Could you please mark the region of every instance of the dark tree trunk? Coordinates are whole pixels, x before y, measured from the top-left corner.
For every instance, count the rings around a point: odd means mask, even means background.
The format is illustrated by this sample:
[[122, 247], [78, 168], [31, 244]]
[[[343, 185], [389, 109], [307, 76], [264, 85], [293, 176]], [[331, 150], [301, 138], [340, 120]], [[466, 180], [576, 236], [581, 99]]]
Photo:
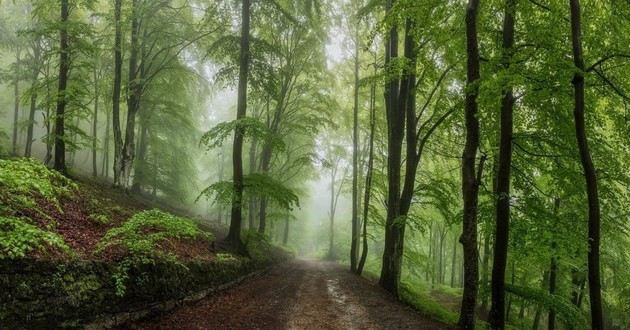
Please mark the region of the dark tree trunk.
[[359, 32], [358, 19], [355, 26], [354, 69], [354, 88], [353, 121], [353, 153], [352, 198], [351, 233], [350, 266], [351, 272], [356, 272], [357, 268], [359, 245], [358, 200], [358, 155], [359, 149], [358, 145], [359, 133], [358, 129], [359, 95], [359, 45], [360, 39]]
[[146, 158], [148, 146], [148, 130], [149, 132], [148, 124], [148, 120], [145, 119], [144, 122], [139, 129], [140, 131], [140, 136], [137, 151], [137, 159], [135, 163], [134, 178], [131, 190], [136, 193], [142, 193], [142, 187], [146, 186], [148, 178], [147, 167], [147, 162]]
[[61, 16], [60, 39], [59, 82], [56, 114], [55, 121], [55, 144], [54, 169], [63, 173], [67, 173], [65, 158], [65, 112], [67, 100], [66, 99], [66, 90], [68, 78], [69, 66], [68, 28], [67, 26], [69, 15], [69, 5], [68, 0], [61, 0]]
[[469, 0], [466, 11], [467, 74], [467, 84], [465, 100], [466, 144], [463, 152], [462, 173], [462, 190], [464, 198], [463, 232], [460, 240], [463, 246], [464, 256], [464, 288], [458, 325], [463, 329], [475, 329], [475, 313], [478, 285], [477, 218], [478, 183], [475, 177], [475, 167], [477, 151], [479, 144], [479, 122], [477, 116], [478, 108], [477, 99], [479, 91], [478, 82], [480, 78], [480, 60], [477, 31], [477, 23], [479, 0]]
[[30, 106], [28, 121], [27, 135], [26, 139], [25, 152], [25, 157], [31, 157], [32, 153], [33, 136], [34, 130], [35, 119], [35, 115], [37, 108], [37, 98], [38, 100], [37, 88], [38, 78], [39, 78], [41, 50], [40, 42], [38, 39], [33, 46], [33, 65], [31, 89]]
[[[492, 329], [505, 329], [505, 273], [509, 235], [510, 207], [510, 188], [512, 153], [513, 119], [514, 98], [512, 85], [508, 83], [508, 85], [503, 87], [503, 95], [501, 109], [499, 158], [497, 178], [497, 190], [496, 221], [491, 290], [492, 303], [489, 315], [489, 322]], [[503, 69], [507, 72], [511, 63], [513, 52], [515, 29], [516, 0], [506, 0], [503, 30]]]
[[123, 143], [120, 120], [120, 103], [121, 93], [122, 71], [122, 39], [121, 14], [122, 0], [115, 0], [114, 9], [115, 40], [114, 51], [114, 75], [112, 101], [112, 121], [114, 141], [114, 166], [113, 170], [114, 178], [114, 186], [120, 187], [121, 185], [122, 148]]
[[[483, 287], [488, 287], [489, 276], [490, 242], [490, 236], [488, 232], [484, 233], [483, 250], [481, 277], [481, 282]], [[481, 315], [487, 315], [488, 311], [488, 294], [484, 294], [482, 300], [481, 305], [479, 309]]]
[[13, 86], [14, 84], [14, 116], [13, 125], [12, 148], [12, 153], [17, 156], [17, 149], [19, 117], [20, 100], [19, 81], [19, 73], [21, 62], [21, 52], [18, 48], [16, 56], [16, 64], [15, 68]]
[[[364, 268], [368, 253], [367, 227], [369, 216], [369, 211], [372, 183], [373, 172], [374, 154], [374, 143], [376, 120], [376, 86], [374, 82], [371, 87], [370, 104], [370, 128], [368, 160], [363, 208], [363, 221], [362, 236], [363, 246], [361, 255], [357, 269], [357, 274], [361, 274]], [[375, 69], [376, 71], [376, 64]]]
[[94, 102], [93, 123], [92, 128], [92, 165], [93, 169], [92, 174], [95, 178], [98, 174], [97, 167], [97, 159], [98, 127], [99, 93], [99, 79], [96, 66], [93, 73], [94, 83], [94, 91], [95, 95]]
[[[232, 201], [230, 226], [226, 241], [238, 250], [245, 253], [245, 249], [240, 236], [242, 221], [243, 178], [243, 165], [242, 154], [244, 133], [242, 128], [237, 128], [235, 132], [233, 150], [233, 175], [234, 193]], [[239, 77], [237, 111], [237, 120], [241, 120], [246, 117], [247, 105], [247, 93], [250, 57], [250, 10], [251, 4], [250, 0], [242, 0], [242, 13], [241, 36], [240, 40]]]
[[599, 203], [596, 171], [591, 156], [589, 148], [585, 124], [585, 80], [584, 76], [585, 68], [582, 50], [581, 11], [579, 0], [570, 0], [571, 18], [571, 35], [574, 64], [576, 68], [573, 79], [575, 104], [574, 114], [576, 137], [582, 166], [584, 171], [588, 201], [588, 242], [589, 246], [588, 253], [588, 276], [591, 313], [591, 327], [595, 330], [603, 329], [603, 319], [600, 274], [600, 207]]
[[[557, 267], [556, 256], [552, 256], [551, 258], [549, 274], [549, 293], [554, 296], [556, 289]], [[554, 309], [550, 307], [548, 317], [548, 330], [555, 330], [555, 320], [556, 314]]]
[[[399, 96], [400, 82], [397, 78], [386, 82], [385, 91], [385, 101], [388, 137], [387, 160], [387, 210], [385, 228], [385, 242], [382, 263], [382, 268], [379, 283], [382, 287], [397, 297], [399, 292], [399, 287], [401, 264], [401, 257], [396, 252], [401, 250], [401, 239], [402, 227], [400, 223], [400, 206], [402, 150], [405, 124], [405, 108], [399, 106]], [[390, 30], [386, 42], [385, 66], [390, 65], [398, 56], [398, 49], [399, 39], [397, 26], [393, 26]], [[387, 12], [391, 11], [395, 0], [387, 0], [386, 8]]]

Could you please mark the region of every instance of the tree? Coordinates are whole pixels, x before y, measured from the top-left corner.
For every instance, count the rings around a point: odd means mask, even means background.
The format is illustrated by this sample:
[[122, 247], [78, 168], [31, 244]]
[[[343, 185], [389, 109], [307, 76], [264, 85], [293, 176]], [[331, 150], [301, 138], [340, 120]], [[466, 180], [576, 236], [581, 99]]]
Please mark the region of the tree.
[[69, 55], [70, 51], [68, 43], [68, 30], [69, 4], [69, 0], [61, 0], [60, 41], [59, 77], [57, 100], [57, 106], [55, 120], [55, 145], [54, 168], [63, 173], [67, 172], [65, 160], [65, 114], [67, 99], [66, 90], [68, 79], [70, 60]]
[[[466, 141], [462, 159], [462, 191], [464, 198], [463, 232], [460, 240], [463, 246], [464, 256], [464, 289], [458, 325], [464, 329], [475, 329], [475, 311], [478, 286], [478, 263], [476, 210], [477, 206], [477, 198], [479, 183], [475, 172], [477, 150], [479, 146], [479, 121], [477, 117], [478, 108], [477, 99], [479, 92], [480, 70], [480, 60], [477, 30], [477, 23], [480, 0], [469, 0], [466, 10], [467, 81], [465, 103]], [[484, 165], [480, 164], [479, 169]]]
[[584, 62], [582, 47], [582, 34], [581, 9], [579, 0], [570, 0], [570, 8], [571, 38], [575, 71], [572, 82], [574, 89], [574, 113], [575, 131], [581, 162], [584, 172], [588, 201], [588, 277], [591, 312], [591, 329], [604, 329], [602, 306], [600, 271], [600, 209], [596, 171], [591, 156], [588, 143], [585, 121], [585, 79], [584, 74], [586, 70]]
[[[505, 308], [504, 303], [505, 295], [504, 288], [509, 232], [510, 210], [510, 187], [512, 158], [513, 122], [513, 109], [515, 100], [511, 83], [507, 77], [508, 82], [503, 87], [503, 95], [501, 104], [500, 135], [499, 157], [497, 177], [497, 196], [495, 237], [493, 258], [492, 279], [492, 303], [489, 316], [489, 321], [493, 329], [503, 329], [505, 325]], [[516, 0], [506, 0], [503, 29], [502, 62], [503, 70], [508, 71], [512, 60], [514, 43], [516, 8]]]
[[[233, 181], [234, 193], [232, 198], [231, 217], [230, 226], [226, 241], [233, 245], [237, 249], [243, 251], [244, 247], [240, 237], [242, 218], [243, 180], [243, 169], [242, 154], [244, 133], [242, 128], [237, 127], [234, 134], [233, 155]], [[241, 120], [246, 117], [247, 103], [247, 92], [250, 56], [250, 0], [242, 0], [242, 13], [240, 51], [237, 114], [236, 119]]]

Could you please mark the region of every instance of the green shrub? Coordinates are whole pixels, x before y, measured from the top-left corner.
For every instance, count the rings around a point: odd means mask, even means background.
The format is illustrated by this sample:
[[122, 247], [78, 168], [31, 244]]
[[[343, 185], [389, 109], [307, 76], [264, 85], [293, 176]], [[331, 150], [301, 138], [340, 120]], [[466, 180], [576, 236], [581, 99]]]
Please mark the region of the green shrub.
[[180, 217], [154, 209], [155, 210], [144, 211], [136, 214], [121, 226], [109, 230], [99, 244], [99, 251], [111, 246], [120, 246], [126, 249], [130, 255], [141, 255], [149, 257], [156, 257], [165, 256], [165, 252], [159, 248], [159, 244], [173, 239], [178, 240], [194, 240], [201, 239], [209, 242], [213, 240], [212, 234], [200, 230], [192, 220]]
[[25, 257], [30, 251], [38, 251], [45, 252], [47, 248], [51, 247], [64, 252], [69, 253], [70, 249], [65, 243], [62, 237], [55, 233], [43, 230], [35, 226], [28, 223], [20, 218], [0, 216], [0, 259], [15, 259]]
[[157, 210], [139, 212], [121, 226], [109, 230], [99, 244], [97, 251], [101, 252], [110, 247], [123, 247], [127, 253], [124, 258], [118, 265], [112, 276], [117, 295], [121, 296], [125, 295], [127, 283], [130, 279], [130, 270], [138, 269], [147, 264], [154, 265], [160, 261], [166, 261], [180, 267], [186, 267], [178, 261], [176, 255], [172, 252], [161, 249], [160, 244], [173, 240], [196, 240], [201, 239], [209, 242], [213, 240], [212, 234], [201, 231], [193, 221], [189, 219], [176, 216]]
[[78, 188], [76, 184], [57, 172], [49, 169], [41, 163], [32, 159], [12, 159], [10, 160], [0, 160], [0, 195], [10, 209], [15, 210], [27, 208], [34, 208], [37, 206], [36, 197], [42, 197], [54, 205], [61, 210], [59, 203], [59, 199], [64, 196], [68, 196], [75, 192]]

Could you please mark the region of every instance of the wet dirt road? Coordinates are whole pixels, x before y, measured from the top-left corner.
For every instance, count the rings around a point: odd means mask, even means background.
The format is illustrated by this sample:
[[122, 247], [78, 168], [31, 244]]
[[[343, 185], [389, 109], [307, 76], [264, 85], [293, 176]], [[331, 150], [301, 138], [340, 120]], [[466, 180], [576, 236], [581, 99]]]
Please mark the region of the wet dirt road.
[[298, 259], [273, 268], [263, 275], [250, 279], [239, 285], [199, 301], [182, 306], [157, 318], [125, 325], [125, 329], [317, 329], [447, 329], [448, 327], [426, 318], [400, 303], [379, 287], [367, 280], [353, 275], [337, 264], [323, 261]]

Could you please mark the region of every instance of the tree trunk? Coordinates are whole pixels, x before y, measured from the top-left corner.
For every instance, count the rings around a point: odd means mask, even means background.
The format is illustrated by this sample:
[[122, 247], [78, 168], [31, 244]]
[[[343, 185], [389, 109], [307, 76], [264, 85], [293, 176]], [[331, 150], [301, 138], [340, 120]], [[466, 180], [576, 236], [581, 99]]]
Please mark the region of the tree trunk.
[[350, 266], [351, 272], [356, 272], [357, 268], [359, 244], [358, 201], [358, 155], [359, 149], [358, 144], [359, 134], [358, 130], [359, 92], [359, 78], [359, 45], [360, 41], [359, 30], [359, 22], [358, 19], [355, 23], [354, 58], [354, 88], [353, 121], [353, 153], [352, 198], [351, 233]]
[[128, 90], [127, 95], [127, 117], [124, 140], [122, 148], [122, 158], [120, 164], [120, 184], [125, 188], [129, 188], [132, 167], [135, 159], [135, 140], [136, 120], [140, 105], [143, 87], [141, 82], [142, 76], [139, 72], [142, 71], [142, 62], [139, 61], [139, 42], [140, 24], [138, 2], [140, 0], [132, 0], [131, 42], [130, 46]]
[[[365, 190], [363, 208], [363, 223], [362, 234], [363, 246], [360, 260], [357, 269], [357, 274], [361, 274], [364, 268], [368, 253], [367, 227], [369, 216], [369, 209], [372, 185], [374, 154], [374, 143], [376, 120], [376, 87], [375, 83], [372, 82], [370, 100], [370, 131], [369, 142], [368, 161], [366, 177]], [[374, 65], [376, 72], [376, 64], [375, 67]]]
[[450, 285], [452, 289], [453, 288], [455, 287], [456, 270], [457, 262], [456, 264], [457, 258], [457, 252], [458, 242], [457, 238], [454, 238], [454, 243], [452, 256], [451, 273]]
[[[388, 137], [387, 157], [387, 211], [385, 227], [385, 242], [379, 284], [386, 290], [398, 298], [402, 257], [398, 253], [401, 249], [401, 236], [403, 227], [400, 222], [400, 206], [402, 150], [405, 124], [405, 108], [399, 106], [399, 93], [400, 83], [398, 79], [392, 79], [386, 82], [385, 91], [385, 101]], [[385, 66], [390, 65], [398, 56], [398, 49], [399, 39], [397, 26], [393, 26], [390, 30], [386, 43]], [[387, 13], [392, 10], [395, 0], [387, 0], [386, 7]]]
[[64, 139], [65, 129], [65, 110], [67, 101], [66, 98], [66, 90], [68, 78], [69, 66], [68, 26], [67, 28], [69, 13], [69, 5], [68, 0], [61, 0], [61, 16], [60, 39], [59, 79], [57, 105], [55, 121], [55, 144], [54, 169], [65, 174], [67, 172], [65, 158], [65, 143]]
[[[269, 143], [265, 143], [262, 153], [261, 158], [262, 156], [261, 163], [261, 170], [263, 174], [268, 174], [270, 166], [272, 154], [272, 148]], [[259, 225], [258, 232], [264, 234], [266, 229], [266, 212], [268, 201], [264, 196], [260, 198], [259, 221]]]
[[20, 100], [19, 81], [19, 73], [21, 62], [21, 51], [22, 50], [18, 49], [16, 55], [16, 63], [14, 75], [14, 110], [13, 130], [12, 143], [12, 153], [17, 156], [17, 148], [19, 117]]
[[[238, 250], [245, 253], [245, 248], [241, 240], [240, 236], [242, 221], [243, 178], [243, 166], [242, 155], [244, 132], [242, 128], [236, 128], [235, 133], [233, 149], [233, 175], [234, 193], [232, 201], [230, 226], [226, 241]], [[247, 91], [249, 70], [250, 54], [250, 10], [251, 4], [250, 0], [242, 0], [242, 17], [240, 47], [238, 96], [237, 107], [237, 120], [241, 120], [246, 117], [247, 103]]]
[[122, 152], [122, 144], [123, 144], [120, 120], [120, 105], [122, 74], [122, 39], [121, 14], [122, 0], [115, 0], [114, 11], [115, 38], [114, 53], [114, 76], [112, 100], [112, 121], [114, 141], [114, 166], [113, 170], [114, 178], [114, 186], [119, 187], [121, 186]]
[[290, 225], [290, 217], [291, 216], [287, 215], [285, 222], [283, 238], [283, 246], [287, 246], [288, 242]]
[[39, 78], [41, 50], [40, 42], [38, 39], [33, 46], [33, 65], [30, 102], [30, 108], [28, 120], [28, 124], [26, 141], [25, 150], [25, 157], [31, 157], [32, 153], [33, 136], [34, 130], [35, 119], [35, 115], [37, 108], [37, 101], [38, 97], [37, 90], [38, 78]]
[[477, 215], [478, 183], [475, 177], [475, 166], [477, 151], [479, 144], [479, 122], [477, 116], [478, 107], [477, 100], [479, 89], [478, 82], [480, 78], [480, 59], [477, 32], [477, 23], [479, 0], [469, 0], [466, 11], [467, 74], [467, 83], [465, 101], [466, 142], [462, 158], [462, 190], [464, 198], [463, 232], [460, 241], [463, 245], [464, 257], [464, 288], [458, 325], [463, 329], [475, 329], [475, 314], [478, 286]]
[[[249, 174], [255, 173], [256, 161], [257, 139], [258, 138], [254, 137], [251, 142], [249, 154]], [[254, 199], [250, 198], [248, 202], [248, 214], [249, 226], [248, 226], [250, 230], [254, 229], [255, 225], [255, 219], [256, 203]]]
[[102, 177], [109, 178], [109, 161], [110, 129], [110, 112], [106, 111], [106, 126], [104, 139], [103, 144], [103, 155], [101, 173]]
[[98, 124], [99, 86], [99, 79], [96, 66], [93, 73], [94, 83], [94, 91], [95, 95], [94, 104], [93, 123], [92, 128], [92, 165], [93, 169], [92, 174], [95, 178], [97, 175], [97, 142]]
[[596, 171], [590, 153], [586, 131], [585, 122], [585, 80], [584, 76], [585, 68], [582, 50], [581, 29], [581, 9], [579, 0], [570, 0], [571, 18], [571, 35], [574, 64], [576, 68], [573, 79], [575, 104], [574, 115], [576, 136], [581, 162], [584, 172], [587, 192], [589, 217], [588, 218], [588, 272], [589, 292], [591, 311], [591, 327], [595, 330], [603, 329], [603, 319], [600, 274], [600, 207], [599, 203]]
[[[140, 129], [140, 136], [138, 148], [137, 153], [137, 159], [135, 163], [134, 178], [131, 190], [136, 193], [142, 193], [142, 188], [147, 182], [147, 164], [146, 157], [148, 146], [148, 120], [145, 120], [139, 129]], [[155, 172], [154, 175], [158, 175]]]
[[[537, 330], [539, 326], [540, 322], [541, 314], [542, 314], [543, 306], [542, 304], [539, 304], [536, 309], [536, 313], [535, 314], [532, 328], [533, 330]], [[544, 289], [548, 287], [549, 276], [549, 272], [547, 269], [543, 274], [542, 284], [542, 288]]]
[[[549, 293], [554, 296], [556, 289], [557, 267], [556, 256], [552, 256], [551, 258], [549, 274]], [[555, 318], [556, 314], [554, 309], [550, 307], [548, 317], [548, 330], [555, 330]], [[555, 243], [554, 246], [555, 249]]]
[[[503, 95], [501, 109], [499, 159], [497, 178], [497, 190], [496, 221], [491, 290], [492, 303], [489, 316], [489, 322], [492, 329], [505, 329], [505, 323], [505, 273], [509, 235], [510, 207], [510, 188], [512, 153], [513, 119], [513, 109], [514, 105], [513, 88], [509, 82], [503, 89]], [[515, 30], [516, 0], [506, 0], [503, 30], [503, 55], [502, 62], [505, 72], [509, 69], [512, 60]]]

